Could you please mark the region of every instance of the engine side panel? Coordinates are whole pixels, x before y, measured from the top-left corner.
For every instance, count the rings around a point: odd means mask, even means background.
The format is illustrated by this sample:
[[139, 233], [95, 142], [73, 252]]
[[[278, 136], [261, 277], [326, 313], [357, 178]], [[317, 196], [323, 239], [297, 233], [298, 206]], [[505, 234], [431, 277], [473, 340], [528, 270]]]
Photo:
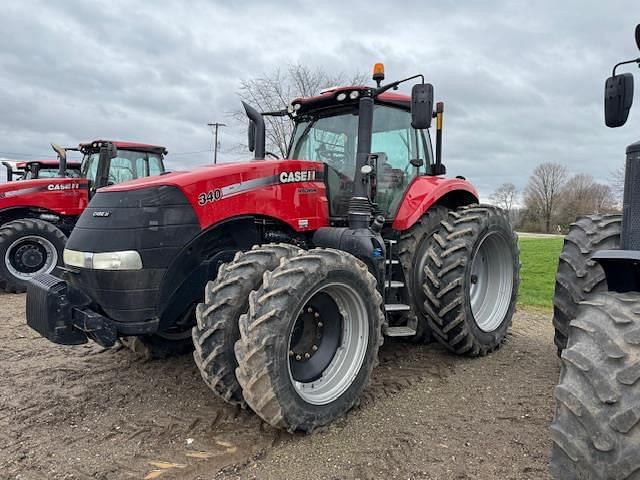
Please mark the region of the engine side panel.
[[395, 217], [392, 226], [395, 230], [402, 231], [406, 230], [412, 226], [431, 206], [455, 192], [460, 192], [460, 199], [457, 203], [461, 205], [477, 202], [479, 197], [477, 192], [471, 183], [463, 179], [457, 178], [449, 178], [434, 176], [420, 176], [415, 178], [409, 186]]
[[17, 182], [12, 182], [0, 185], [0, 211], [16, 207], [41, 208], [63, 216], [79, 216], [89, 203], [89, 184], [86, 179], [72, 178], [50, 178], [46, 179], [25, 180]]
[[248, 162], [221, 164], [203, 167], [187, 172], [177, 172], [152, 178], [138, 180], [100, 190], [106, 192], [119, 191], [163, 185], [172, 185], [181, 189], [193, 207], [203, 230], [226, 219], [248, 215], [252, 215], [276, 218], [285, 223], [298, 232], [313, 231], [321, 227], [329, 225], [329, 212], [324, 181], [324, 165], [317, 162], [293, 160], [262, 160]]

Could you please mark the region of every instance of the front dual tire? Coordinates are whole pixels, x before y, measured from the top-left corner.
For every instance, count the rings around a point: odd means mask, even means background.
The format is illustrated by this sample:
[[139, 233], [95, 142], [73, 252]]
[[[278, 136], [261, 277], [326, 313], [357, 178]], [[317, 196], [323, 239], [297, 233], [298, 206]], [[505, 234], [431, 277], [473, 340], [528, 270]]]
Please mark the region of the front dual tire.
[[292, 431], [309, 431], [338, 419], [356, 404], [361, 393], [370, 380], [382, 339], [381, 328], [383, 323], [382, 298], [376, 287], [376, 282], [363, 263], [345, 252], [329, 249], [315, 249], [283, 261], [275, 270], [265, 272], [262, 287], [250, 294], [248, 312], [239, 318], [240, 338], [234, 347], [238, 366], [236, 373], [247, 404], [270, 425]]

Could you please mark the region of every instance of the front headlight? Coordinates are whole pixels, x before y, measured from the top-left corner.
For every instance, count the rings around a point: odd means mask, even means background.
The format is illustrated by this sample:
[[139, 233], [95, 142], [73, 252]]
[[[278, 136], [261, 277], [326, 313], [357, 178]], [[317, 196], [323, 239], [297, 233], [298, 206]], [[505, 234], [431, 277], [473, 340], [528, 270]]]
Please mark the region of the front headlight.
[[65, 249], [63, 258], [66, 265], [70, 266], [100, 270], [139, 270], [143, 268], [141, 257], [137, 251], [103, 252], [99, 253], [83, 252]]

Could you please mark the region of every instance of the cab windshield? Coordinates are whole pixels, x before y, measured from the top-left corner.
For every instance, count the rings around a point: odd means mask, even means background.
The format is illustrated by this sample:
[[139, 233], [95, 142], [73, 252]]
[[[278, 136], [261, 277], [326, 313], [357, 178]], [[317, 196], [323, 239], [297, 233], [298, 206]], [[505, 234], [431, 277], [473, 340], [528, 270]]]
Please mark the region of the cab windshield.
[[[298, 121], [294, 133], [289, 158], [301, 159], [322, 162], [328, 165], [327, 181], [330, 205], [332, 215], [341, 216], [346, 214], [348, 203], [352, 195], [355, 172], [358, 122], [357, 108], [333, 110], [331, 113], [303, 118]], [[377, 195], [375, 200], [384, 216], [388, 218], [394, 217], [408, 185], [415, 176], [425, 171], [425, 166], [420, 170], [409, 163], [413, 159], [423, 159], [426, 166], [432, 162], [431, 144], [427, 132], [411, 128], [411, 112], [402, 109], [378, 104], [374, 108], [372, 142], [371, 153], [384, 153], [379, 158], [377, 168]]]
[[[135, 179], [149, 176], [158, 175], [164, 171], [163, 167], [162, 158], [159, 154], [131, 150], [117, 149], [117, 156], [111, 159], [109, 168], [108, 179], [108, 185], [116, 184]], [[94, 183], [97, 176], [100, 153], [97, 151], [86, 154], [83, 159], [81, 168], [82, 176]]]

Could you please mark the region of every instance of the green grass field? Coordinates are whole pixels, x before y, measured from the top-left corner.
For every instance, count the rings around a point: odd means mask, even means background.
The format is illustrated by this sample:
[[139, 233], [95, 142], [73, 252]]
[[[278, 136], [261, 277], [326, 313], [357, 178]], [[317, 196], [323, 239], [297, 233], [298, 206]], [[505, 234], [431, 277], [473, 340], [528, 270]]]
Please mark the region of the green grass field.
[[521, 278], [518, 305], [522, 307], [530, 307], [546, 309], [551, 309], [553, 304], [553, 297], [558, 259], [563, 243], [563, 238], [520, 238], [520, 258], [522, 265], [520, 274]]

